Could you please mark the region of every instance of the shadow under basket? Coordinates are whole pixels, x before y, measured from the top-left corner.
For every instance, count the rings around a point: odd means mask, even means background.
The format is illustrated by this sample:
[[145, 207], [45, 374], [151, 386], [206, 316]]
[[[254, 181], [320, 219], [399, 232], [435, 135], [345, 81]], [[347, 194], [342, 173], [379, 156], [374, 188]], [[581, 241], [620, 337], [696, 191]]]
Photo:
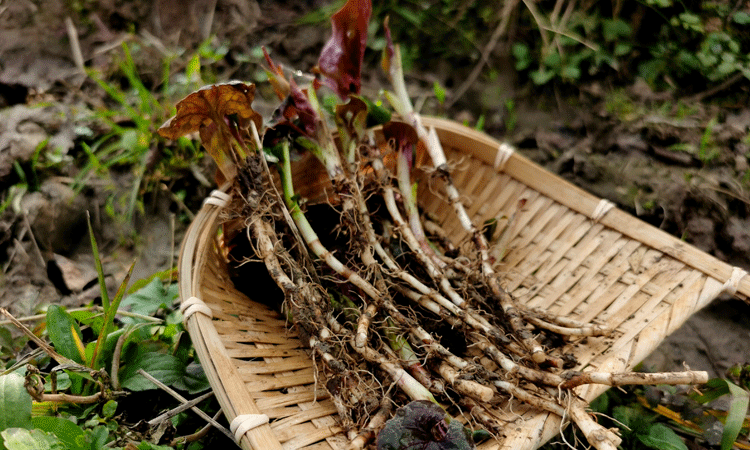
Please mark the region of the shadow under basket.
[[[518, 302], [582, 321], [595, 321], [616, 330], [610, 336], [574, 341], [565, 347], [578, 358], [577, 370], [620, 371], [632, 369], [693, 314], [722, 293], [750, 296], [750, 279], [742, 269], [735, 268], [639, 220], [550, 173], [486, 135], [448, 120], [424, 118], [426, 128], [435, 127], [449, 160], [454, 162], [453, 180], [475, 225], [489, 219], [515, 216], [506, 235], [507, 253], [497, 267], [502, 283]], [[218, 233], [219, 213], [228, 195], [216, 191], [207, 200], [187, 232], [181, 249], [179, 290], [185, 311], [186, 325], [208, 379], [242, 448], [259, 450], [292, 449], [344, 449], [347, 442], [338, 423], [335, 407], [325, 391], [306, 347], [278, 313], [238, 292], [229, 279], [224, 250]], [[492, 413], [508, 423], [502, 435], [478, 446], [481, 450], [537, 448], [560, 432], [560, 417], [522, 405], [498, 405]], [[420, 206], [433, 215], [456, 244], [467, 238], [449, 205], [426, 188], [420, 194]], [[590, 385], [577, 388], [582, 397], [589, 402], [606, 390], [606, 386]]]

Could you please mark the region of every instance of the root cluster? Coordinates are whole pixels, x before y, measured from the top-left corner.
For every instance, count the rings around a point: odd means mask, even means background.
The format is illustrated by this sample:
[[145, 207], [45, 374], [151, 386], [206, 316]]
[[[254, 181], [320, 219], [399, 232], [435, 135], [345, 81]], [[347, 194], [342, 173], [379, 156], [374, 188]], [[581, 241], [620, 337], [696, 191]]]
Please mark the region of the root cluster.
[[290, 174], [290, 141], [282, 140], [278, 178], [259, 151], [249, 157], [235, 184], [235, 199], [224, 227], [225, 238], [229, 241], [237, 281], [252, 278], [251, 288], [257, 299], [258, 280], [266, 278], [265, 298], [277, 305], [310, 348], [323, 373], [324, 383], [337, 409], [353, 448], [364, 448], [395, 406], [414, 400], [437, 401], [454, 413], [461, 411], [471, 427], [500, 435], [503, 424], [494, 411], [510, 397], [573, 421], [596, 449], [616, 448], [620, 438], [594, 421], [572, 389], [582, 384], [669, 383], [701, 382], [701, 374], [664, 375], [629, 377], [622, 374], [583, 373], [568, 370], [576, 361], [553, 348], [567, 340], [610, 333], [605, 327], [583, 323], [520, 306], [501, 286], [501, 274], [495, 273], [488, 255], [491, 248], [482, 232], [467, 218], [445, 166], [430, 171], [431, 183], [442, 184], [447, 206], [455, 209], [471, 239], [455, 247], [436, 224], [419, 212], [408, 171], [397, 162], [410, 144], [385, 125], [386, 142], [376, 142], [375, 133], [367, 132], [355, 143], [355, 156], [348, 165], [341, 155], [329, 171], [328, 202], [311, 205], [299, 204]]

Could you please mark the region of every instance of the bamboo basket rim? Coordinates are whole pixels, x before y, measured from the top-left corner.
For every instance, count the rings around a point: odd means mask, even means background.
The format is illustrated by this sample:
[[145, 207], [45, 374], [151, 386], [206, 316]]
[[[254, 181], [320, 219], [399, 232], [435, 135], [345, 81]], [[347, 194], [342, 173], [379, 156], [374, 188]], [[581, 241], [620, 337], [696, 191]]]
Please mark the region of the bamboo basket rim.
[[[663, 254], [706, 276], [706, 282], [697, 299], [692, 300], [688, 312], [670, 322], [667, 334], [646, 327], [641, 331], [657, 341], [650, 350], [642, 346], [638, 354], [652, 350], [665, 337], [692, 314], [722, 293], [737, 294], [750, 298], [750, 279], [743, 270], [732, 266], [636, 218], [544, 169], [488, 135], [446, 119], [426, 117], [422, 121], [427, 128], [434, 128], [443, 146], [455, 148], [492, 168], [494, 174], [503, 174], [607, 229]], [[208, 198], [186, 232], [180, 252], [179, 267], [179, 293], [183, 304], [198, 304], [196, 314], [186, 312], [185, 325], [192, 339], [200, 361], [225, 415], [230, 422], [239, 417], [263, 418], [264, 414], [245, 385], [217, 330], [210, 308], [203, 309], [202, 292], [209, 255], [223, 255], [217, 237], [220, 210], [226, 201], [228, 185], [224, 185]], [[479, 449], [516, 448], [530, 448], [544, 443], [560, 431], [560, 419], [547, 414], [537, 412], [526, 414], [525, 432], [512, 435], [502, 443], [482, 445]], [[268, 423], [261, 423], [251, 429], [238, 432], [238, 444], [244, 449], [269, 450], [292, 448], [281, 444]], [[625, 368], [624, 356], [618, 354], [602, 361], [602, 367]], [[580, 394], [589, 401], [605, 391], [607, 387], [591, 387]], [[334, 426], [324, 431], [334, 436], [341, 431]], [[232, 283], [225, 276], [222, 283]], [[329, 442], [330, 446], [321, 448], [338, 448]]]

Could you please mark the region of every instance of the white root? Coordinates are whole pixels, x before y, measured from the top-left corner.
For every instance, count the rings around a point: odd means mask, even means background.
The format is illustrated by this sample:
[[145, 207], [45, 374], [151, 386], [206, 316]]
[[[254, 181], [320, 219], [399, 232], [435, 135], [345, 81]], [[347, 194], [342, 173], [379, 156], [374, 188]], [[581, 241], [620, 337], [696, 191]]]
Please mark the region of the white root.
[[495, 390], [474, 381], [463, 379], [459, 376], [461, 375], [447, 363], [440, 363], [438, 366], [438, 372], [445, 380], [449, 382], [454, 389], [461, 394], [467, 395], [481, 402], [490, 402], [495, 394]]
[[357, 436], [349, 442], [345, 450], [363, 450], [368, 444], [374, 440], [378, 431], [384, 426], [390, 415], [393, 403], [390, 397], [386, 395], [382, 399], [380, 408], [365, 427], [361, 429]]
[[569, 379], [560, 386], [564, 389], [571, 389], [584, 384], [598, 384], [610, 386], [639, 385], [655, 385], [659, 384], [674, 385], [681, 385], [704, 384], [709, 380], [708, 373], [704, 371], [686, 371], [680, 372], [643, 373], [637, 372], [610, 373], [606, 372], [572, 372], [564, 373], [563, 377]]
[[587, 405], [584, 401], [576, 397], [573, 397], [567, 411], [573, 421], [583, 433], [589, 443], [598, 450], [616, 450], [622, 440], [617, 434], [594, 421], [591, 415], [586, 410]]

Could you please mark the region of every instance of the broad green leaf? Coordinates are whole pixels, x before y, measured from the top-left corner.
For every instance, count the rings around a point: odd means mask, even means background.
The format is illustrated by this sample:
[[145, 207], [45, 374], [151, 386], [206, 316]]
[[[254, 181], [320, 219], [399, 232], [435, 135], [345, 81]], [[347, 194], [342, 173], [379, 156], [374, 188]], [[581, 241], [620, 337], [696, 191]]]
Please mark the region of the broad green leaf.
[[167, 446], [163, 446], [149, 443], [149, 442], [144, 441], [140, 443], [139, 443], [137, 447], [138, 450], [172, 450], [172, 447]]
[[748, 412], [748, 406], [750, 403], [750, 396], [748, 392], [730, 381], [725, 380], [729, 391], [732, 396], [730, 407], [726, 420], [722, 437], [721, 446], [721, 450], [730, 450], [738, 436], [742, 428], [743, 422], [745, 417]]
[[4, 441], [5, 447], [9, 450], [67, 450], [65, 445], [60, 439], [49, 433], [39, 430], [29, 430], [21, 428], [10, 428], [0, 433]]
[[616, 41], [622, 38], [626, 38], [630, 36], [632, 32], [630, 25], [622, 19], [604, 19], [602, 26], [602, 31], [605, 41], [609, 42]]
[[[177, 284], [173, 283], [165, 289], [161, 280], [155, 277], [152, 281], [137, 291], [125, 297], [119, 306], [123, 309], [127, 309], [131, 312], [148, 316], [152, 316], [159, 308], [169, 308], [174, 300], [177, 296]], [[119, 319], [124, 323], [135, 323], [144, 321], [130, 317], [124, 316]]]
[[693, 398], [698, 404], [706, 404], [730, 392], [726, 380], [719, 378], [712, 378], [704, 386], [700, 395]]
[[103, 405], [102, 409], [102, 413], [104, 417], [109, 418], [113, 417], [115, 414], [117, 410], [118, 404], [118, 402], [114, 400], [109, 400]]
[[24, 387], [24, 378], [14, 372], [9, 374], [0, 376], [0, 430], [12, 428], [31, 428], [31, 417], [32, 399]]
[[[68, 390], [71, 386], [71, 380], [69, 374], [65, 372], [58, 371], [56, 377], [56, 387], [58, 392]], [[45, 383], [45, 392], [52, 392], [52, 385], [49, 376]]]
[[652, 414], [648, 413], [638, 406], [634, 407], [626, 406], [618, 406], [613, 409], [612, 417], [613, 416], [615, 420], [623, 424], [636, 434], [647, 434], [648, 429], [650, 428], [655, 416]]
[[51, 305], [48, 309], [46, 314], [47, 328], [50, 338], [57, 352], [64, 356], [81, 364], [85, 364], [82, 350], [78, 345], [82, 340], [82, 334], [77, 322], [72, 317], [65, 309], [57, 305]]
[[530, 65], [532, 61], [531, 53], [527, 45], [519, 42], [516, 42], [512, 47], [512, 53], [516, 60], [515, 66], [516, 70], [521, 71], [527, 69]]
[[82, 445], [85, 433], [78, 425], [69, 420], [60, 417], [44, 416], [32, 418], [34, 428], [53, 434], [63, 443], [68, 450], [88, 450], [88, 447]]
[[90, 430], [87, 430], [86, 435], [86, 443], [91, 450], [97, 450], [105, 448], [105, 445], [111, 440], [109, 434], [109, 430], [104, 425], [99, 425]]
[[648, 434], [638, 434], [637, 436], [640, 441], [649, 448], [653, 448], [659, 450], [688, 450], [688, 448], [685, 444], [675, 432], [664, 424], [657, 423], [649, 428]]
[[745, 11], [738, 11], [733, 14], [732, 18], [734, 22], [740, 25], [749, 25], [750, 23], [750, 13], [749, 13]]
[[190, 394], [195, 394], [203, 392], [209, 389], [210, 385], [201, 365], [195, 362], [192, 362], [186, 366], [182, 376], [171, 385], [176, 389], [188, 392]]
[[153, 383], [138, 373], [138, 369], [142, 369], [164, 384], [171, 385], [179, 380], [185, 373], [185, 367], [176, 356], [154, 352], [150, 352], [139, 355], [134, 360], [128, 361], [127, 365], [121, 370], [120, 377], [122, 387], [134, 391], [143, 391], [157, 388]]

